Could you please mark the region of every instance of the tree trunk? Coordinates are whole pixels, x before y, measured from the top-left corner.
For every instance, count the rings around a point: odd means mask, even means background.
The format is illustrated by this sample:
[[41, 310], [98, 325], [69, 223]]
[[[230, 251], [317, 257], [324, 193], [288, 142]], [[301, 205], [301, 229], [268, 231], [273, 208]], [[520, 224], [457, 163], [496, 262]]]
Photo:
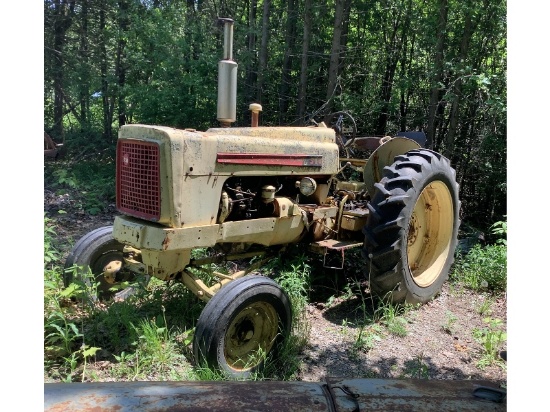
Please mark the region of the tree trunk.
[[348, 0], [336, 0], [334, 27], [328, 75], [328, 80], [326, 98], [325, 121], [328, 121], [328, 117], [333, 110], [334, 104], [334, 98], [338, 93], [337, 89], [338, 85], [338, 79], [342, 48], [342, 40], [344, 28], [344, 21], [345, 11]]
[[443, 90], [442, 91], [441, 83], [443, 78], [444, 52], [448, 13], [448, 0], [439, 0], [439, 18], [436, 33], [437, 39], [434, 66], [434, 76], [432, 81], [432, 85], [429, 106], [426, 148], [433, 148], [434, 146], [435, 133], [437, 125], [437, 114]]
[[[451, 158], [454, 151], [455, 141], [460, 116], [459, 112], [462, 99], [462, 86], [463, 82], [461, 73], [459, 76], [454, 83], [452, 89], [452, 93], [454, 97], [451, 108], [449, 125], [449, 129], [445, 139], [445, 143], [443, 149], [443, 153], [446, 157]], [[465, 18], [464, 28], [460, 46], [459, 57], [458, 61], [468, 61], [469, 49], [473, 34], [480, 20], [472, 21], [472, 13], [473, 11], [470, 3]], [[479, 14], [477, 18], [481, 18]]]
[[263, 97], [263, 91], [264, 85], [265, 73], [267, 66], [267, 47], [269, 40], [269, 22], [270, 8], [271, 0], [264, 0], [263, 6], [262, 23], [262, 33], [260, 50], [259, 57], [259, 63], [257, 85], [257, 94], [256, 99], [258, 103], [265, 104]]
[[125, 52], [126, 42], [126, 35], [129, 25], [128, 4], [126, 0], [121, 0], [118, 2], [119, 10], [118, 21], [121, 33], [118, 40], [116, 70], [118, 82], [118, 118], [119, 128], [126, 124], [127, 115], [126, 112], [125, 88], [127, 67]]
[[302, 51], [301, 64], [300, 79], [298, 95], [298, 106], [297, 115], [299, 124], [304, 125], [305, 123], [306, 100], [307, 92], [308, 64], [308, 60], [309, 46], [311, 38], [312, 6], [312, 0], [305, 0], [304, 9], [304, 25], [303, 36]]
[[406, 42], [410, 25], [410, 18], [412, 5], [412, 1], [409, 0], [405, 10], [398, 10], [391, 23], [391, 32], [389, 36], [385, 36], [385, 51], [386, 57], [384, 74], [378, 97], [380, 104], [380, 112], [374, 127], [375, 134], [380, 135], [385, 135], [389, 116], [393, 85], [398, 63], [406, 52]]
[[284, 124], [289, 120], [287, 115], [291, 81], [292, 58], [296, 35], [296, 23], [297, 19], [296, 0], [287, 0], [287, 22], [285, 38], [285, 51], [283, 61], [279, 102], [279, 124]]
[[54, 64], [53, 73], [54, 105], [54, 122], [51, 134], [58, 140], [63, 140], [64, 136], [63, 120], [64, 114], [63, 105], [64, 107], [64, 48], [66, 41], [65, 35], [72, 23], [72, 17], [74, 9], [74, 1], [60, 0], [54, 0], [55, 13], [54, 26], [54, 59], [58, 61]]
[[101, 91], [103, 114], [103, 128], [102, 137], [106, 140], [110, 140], [112, 136], [112, 114], [109, 96], [110, 91], [109, 89], [107, 56], [105, 32], [106, 26], [106, 4], [103, 0], [100, 5], [99, 10], [99, 53], [100, 65], [101, 87]]
[[[414, 56], [415, 48], [416, 33], [413, 29], [410, 41], [409, 42], [409, 37], [407, 32], [403, 39], [403, 53], [400, 61], [401, 73], [401, 77], [404, 79], [408, 79], [410, 75]], [[406, 131], [411, 128], [409, 124], [408, 113], [409, 115], [409, 104], [411, 96], [415, 87], [409, 82], [407, 82], [409, 86], [401, 88], [400, 111], [400, 116], [399, 121], [400, 127], [400, 131]], [[412, 124], [414, 130], [416, 128], [417, 124]], [[410, 43], [409, 51], [407, 54], [407, 49]]]
[[82, 6], [80, 22], [81, 22], [80, 29], [80, 48], [79, 53], [81, 65], [82, 79], [79, 85], [79, 96], [81, 127], [83, 130], [87, 129], [90, 97], [90, 81], [89, 58], [89, 45], [88, 22], [88, 0], [82, 0]]
[[256, 88], [257, 75], [256, 46], [257, 37], [256, 32], [257, 0], [251, 0], [248, 17], [248, 25], [249, 25], [247, 37], [248, 50], [250, 58], [246, 70], [245, 94], [246, 98], [246, 104], [252, 103], [256, 94], [254, 89]]

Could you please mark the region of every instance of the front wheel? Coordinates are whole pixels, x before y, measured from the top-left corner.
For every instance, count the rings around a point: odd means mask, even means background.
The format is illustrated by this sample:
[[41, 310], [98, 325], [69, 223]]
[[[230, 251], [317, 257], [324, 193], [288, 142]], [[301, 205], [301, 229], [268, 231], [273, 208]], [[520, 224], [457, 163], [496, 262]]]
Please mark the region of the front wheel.
[[220, 371], [230, 378], [247, 378], [252, 374], [263, 369], [267, 357], [275, 354], [284, 340], [290, 332], [292, 319], [292, 312], [289, 298], [277, 283], [267, 277], [256, 275], [250, 275], [231, 282], [215, 294], [207, 303], [198, 320], [194, 336], [193, 347], [195, 359], [199, 365], [204, 365]]
[[[116, 292], [110, 289], [124, 281], [131, 281], [135, 276], [131, 273], [126, 273], [123, 269], [116, 274], [116, 280], [104, 275], [106, 268], [113, 267], [122, 267], [123, 259], [123, 251], [124, 245], [113, 238], [113, 226], [106, 226], [91, 231], [78, 240], [69, 254], [64, 265], [64, 286], [67, 287], [75, 280], [83, 282], [88, 288], [93, 290], [91, 298], [94, 300], [100, 300], [105, 301], [113, 297]], [[94, 284], [97, 285], [97, 290], [94, 290]]]
[[453, 262], [460, 222], [459, 217], [460, 202], [454, 169], [451, 168], [449, 160], [440, 154], [427, 149], [417, 149], [395, 157], [393, 165], [384, 168], [384, 176], [375, 186], [375, 192], [369, 205], [369, 217], [363, 231], [365, 235], [364, 255], [367, 260], [367, 275], [369, 277], [371, 292], [382, 297], [390, 296], [392, 303], [425, 303], [438, 294], [447, 278], [450, 267]]

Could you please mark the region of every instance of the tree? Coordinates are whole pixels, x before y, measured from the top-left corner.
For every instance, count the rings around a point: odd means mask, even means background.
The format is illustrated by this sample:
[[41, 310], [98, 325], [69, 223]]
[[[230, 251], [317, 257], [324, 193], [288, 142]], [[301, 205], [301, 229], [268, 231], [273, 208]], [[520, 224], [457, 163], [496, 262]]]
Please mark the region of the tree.
[[[346, 27], [345, 23], [349, 16], [351, 0], [336, 0], [336, 4], [333, 31], [332, 44], [330, 55], [330, 62], [328, 72], [328, 79], [326, 97], [326, 102], [327, 102], [325, 111], [327, 116], [331, 113], [334, 106], [334, 97], [339, 94], [338, 76], [340, 75], [341, 62], [344, 57]], [[328, 121], [328, 117], [326, 117], [325, 121]]]
[[74, 12], [75, 0], [54, 0], [45, 2], [48, 12], [45, 16], [51, 17], [51, 26], [53, 26], [54, 37], [53, 42], [53, 47], [50, 51], [53, 57], [52, 67], [53, 65], [52, 75], [54, 94], [54, 112], [52, 129], [52, 133], [55, 137], [63, 139], [64, 133], [63, 123], [65, 94], [64, 89], [65, 59], [64, 52], [66, 40], [66, 33], [72, 25]]

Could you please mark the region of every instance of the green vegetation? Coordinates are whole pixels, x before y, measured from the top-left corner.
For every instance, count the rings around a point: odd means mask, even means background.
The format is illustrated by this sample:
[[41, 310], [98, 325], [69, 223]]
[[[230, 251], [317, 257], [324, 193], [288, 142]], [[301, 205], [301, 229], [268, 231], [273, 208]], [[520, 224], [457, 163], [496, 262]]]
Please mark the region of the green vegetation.
[[402, 378], [425, 379], [429, 379], [429, 372], [428, 374], [429, 369], [428, 365], [425, 360], [423, 354], [415, 356], [412, 360], [405, 363], [405, 367], [404, 371], [401, 375]]
[[457, 318], [452, 312], [448, 311], [446, 313], [446, 321], [444, 325], [442, 325], [443, 330], [447, 333], [451, 335], [454, 333], [455, 329], [455, 324], [457, 320]]
[[[120, 380], [222, 380], [227, 378], [218, 372], [194, 364], [191, 347], [195, 323], [205, 305], [180, 283], [169, 284], [153, 278], [147, 285], [143, 284], [129, 299], [107, 305], [83, 299], [83, 293], [96, 285], [89, 282], [76, 282], [66, 289], [62, 285], [61, 255], [55, 244], [55, 220], [44, 217], [44, 346], [46, 379], [68, 382], [75, 381], [98, 381], [113, 377]], [[291, 300], [294, 318], [292, 335], [285, 342], [278, 359], [269, 359], [265, 369], [250, 378], [257, 380], [273, 379], [284, 380], [295, 380], [301, 367], [300, 354], [307, 344], [311, 327], [305, 312], [316, 285], [312, 283], [312, 274], [319, 271], [316, 260], [292, 246], [260, 270], [265, 275], [272, 276], [287, 292]], [[360, 280], [351, 280], [344, 284], [342, 290], [326, 298], [326, 306], [330, 308], [349, 301], [355, 305], [350, 317], [344, 320], [342, 332], [351, 337], [349, 352], [352, 363], [389, 336], [404, 337], [409, 334], [408, 325], [414, 318], [416, 311], [411, 305], [396, 305], [385, 299], [375, 300], [364, 292]], [[474, 311], [483, 317], [486, 327], [474, 329], [473, 336], [481, 348], [475, 364], [481, 369], [494, 365], [506, 367], [497, 354], [507, 340], [502, 320], [490, 317], [496, 298], [503, 290], [499, 288], [478, 287], [480, 299], [474, 303]], [[484, 271], [474, 266], [473, 260], [467, 256], [463, 260], [457, 260], [452, 277], [454, 287], [471, 287], [472, 271], [483, 276]], [[404, 365], [399, 374], [403, 377], [427, 378], [428, 367], [423, 356], [418, 356]], [[483, 264], [489, 269], [497, 266], [492, 253], [494, 247], [506, 248], [505, 242], [499, 242], [495, 245], [473, 248], [471, 252], [473, 256], [484, 255]], [[447, 333], [454, 334], [457, 319], [454, 313], [447, 311], [442, 328]], [[228, 273], [229, 266], [212, 265], [212, 271]], [[194, 250], [194, 257], [205, 256], [208, 250]], [[348, 273], [354, 272], [355, 261], [349, 261]], [[200, 276], [209, 276], [207, 271]], [[505, 284], [505, 277], [499, 284]]]
[[[216, 24], [216, 16], [234, 18], [234, 58], [238, 63], [237, 126], [250, 125], [249, 103], [256, 102], [263, 106], [260, 124], [271, 126], [304, 125], [322, 121], [328, 114], [344, 110], [354, 115], [360, 136], [394, 135], [399, 131], [424, 130], [429, 138], [428, 146], [450, 158], [460, 181], [462, 208], [466, 220], [484, 227], [506, 214], [507, 125], [507, 6], [505, 1], [477, 2], [446, 1], [442, 2], [364, 0], [336, 2], [224, 1], [205, 0], [192, 2], [179, 0], [156, 1], [106, 0], [99, 5], [89, 1], [76, 2], [44, 0], [44, 130], [58, 143], [63, 143], [62, 158], [74, 160], [57, 178], [70, 184], [81, 178], [72, 169], [91, 159], [107, 162], [114, 153], [118, 129], [125, 124], [138, 123], [205, 130], [216, 125], [217, 63], [222, 58], [223, 29]], [[91, 203], [86, 209], [94, 213], [103, 207], [99, 198], [105, 194], [82, 188]], [[336, 21], [342, 21], [341, 30], [334, 30]]]
[[[135, 294], [122, 302], [113, 302], [108, 305], [84, 298], [94, 286], [93, 282], [76, 281], [67, 288], [62, 287], [62, 269], [59, 264], [60, 255], [54, 246], [55, 231], [52, 219], [44, 218], [44, 329], [45, 373], [48, 379], [66, 382], [77, 381], [100, 380], [108, 376], [123, 380], [195, 380], [226, 379], [220, 373], [194, 364], [191, 347], [195, 323], [205, 305], [180, 283], [168, 284], [153, 278], [146, 287], [138, 288]], [[271, 261], [271, 265], [263, 270], [273, 275], [290, 296], [294, 315], [294, 326], [292, 336], [285, 341], [277, 359], [269, 359], [266, 368], [251, 379], [275, 379], [286, 380], [294, 378], [300, 366], [298, 354], [307, 342], [309, 327], [304, 315], [308, 299], [310, 268], [304, 256], [289, 254]], [[99, 363], [106, 366], [89, 373], [89, 362]], [[226, 267], [214, 264], [212, 270], [227, 271]], [[195, 256], [204, 255], [207, 250], [196, 250]]]
[[506, 364], [499, 358], [499, 351], [506, 340], [507, 336], [506, 332], [503, 330], [502, 319], [484, 318], [483, 320], [487, 327], [476, 329], [472, 332], [474, 337], [482, 346], [482, 353], [481, 357], [477, 362], [478, 367], [482, 369], [490, 365], [498, 364], [500, 366], [505, 368]]
[[83, 160], [82, 159], [60, 160], [55, 163], [46, 161], [44, 171], [45, 186], [54, 191], [55, 195], [60, 196], [66, 195], [70, 192], [73, 197], [77, 195], [73, 200], [77, 204], [73, 206], [92, 216], [106, 211], [110, 205], [115, 204], [115, 170], [114, 157], [100, 158], [94, 155]]
[[456, 259], [454, 271], [451, 274], [451, 280], [474, 290], [482, 292], [483, 291], [502, 292], [506, 291], [507, 279], [507, 265], [506, 222], [500, 221], [491, 226], [491, 233], [497, 237], [494, 243], [484, 246], [477, 244], [465, 255], [458, 255]]

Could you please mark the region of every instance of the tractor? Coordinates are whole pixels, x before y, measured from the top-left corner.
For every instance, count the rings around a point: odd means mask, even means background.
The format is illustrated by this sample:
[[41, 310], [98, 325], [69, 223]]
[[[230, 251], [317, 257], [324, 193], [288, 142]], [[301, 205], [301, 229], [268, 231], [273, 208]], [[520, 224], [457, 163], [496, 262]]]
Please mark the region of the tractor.
[[[292, 309], [288, 294], [270, 277], [256, 274], [256, 270], [291, 244], [301, 244], [330, 258], [330, 266], [341, 268], [345, 250], [360, 247], [370, 291], [375, 295], [389, 297], [395, 303], [426, 303], [438, 294], [447, 279], [457, 243], [460, 204], [455, 173], [448, 159], [441, 154], [423, 147], [422, 133], [390, 137], [359, 137], [353, 116], [344, 111], [328, 116], [329, 121], [301, 127], [264, 127], [258, 125], [261, 104], [251, 103], [251, 127], [231, 127], [236, 118], [237, 65], [232, 56], [233, 24], [232, 19], [221, 19], [224, 27], [224, 55], [218, 66], [218, 127], [202, 131], [151, 125], [127, 124], [119, 129], [116, 151], [116, 215], [113, 225], [93, 230], [78, 240], [66, 259], [64, 281], [67, 286], [77, 278], [89, 282], [90, 272], [98, 286], [96, 299], [107, 301], [121, 295], [111, 290], [114, 286], [141, 276], [181, 282], [206, 304], [197, 321], [193, 339], [193, 352], [196, 359], [234, 378], [245, 378], [264, 367], [267, 354], [275, 356], [282, 342], [292, 331]], [[254, 258], [247, 268], [228, 274], [214, 272], [215, 280], [201, 276], [197, 270], [218, 262], [237, 261]], [[192, 251], [209, 248], [216, 253], [198, 258]]]

